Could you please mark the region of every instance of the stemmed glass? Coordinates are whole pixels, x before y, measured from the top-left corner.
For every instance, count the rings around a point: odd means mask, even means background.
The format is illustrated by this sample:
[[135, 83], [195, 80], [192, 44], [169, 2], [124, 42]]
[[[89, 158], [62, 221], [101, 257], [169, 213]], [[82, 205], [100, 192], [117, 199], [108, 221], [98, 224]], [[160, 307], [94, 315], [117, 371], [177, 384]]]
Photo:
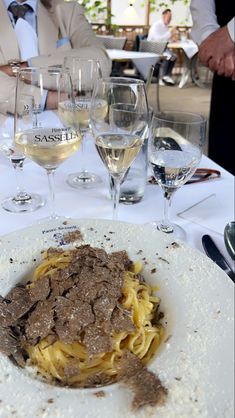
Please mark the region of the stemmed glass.
[[204, 117], [198, 114], [178, 112], [164, 112], [153, 117], [151, 128], [149, 152], [149, 157], [155, 179], [164, 192], [164, 219], [160, 222], [154, 222], [153, 225], [159, 230], [169, 234], [173, 233], [178, 238], [185, 239], [185, 231], [179, 226], [171, 223], [169, 217], [169, 209], [171, 205], [171, 200], [173, 195], [181, 186], [185, 184], [194, 173], [201, 159], [202, 154], [205, 141], [206, 121]]
[[111, 176], [114, 188], [112, 195], [113, 203], [113, 219], [117, 219], [117, 215], [120, 192], [120, 186], [125, 174], [140, 150], [141, 146], [148, 135], [149, 121], [148, 108], [144, 83], [140, 80], [117, 77], [115, 78], [107, 78], [98, 80], [95, 87], [91, 103], [90, 121], [96, 147], [101, 158]]
[[[64, 66], [70, 73], [73, 86], [73, 92], [75, 100], [76, 113], [75, 122], [75, 127], [79, 127], [83, 137], [82, 146], [82, 160], [84, 165], [84, 161], [86, 138], [89, 131], [89, 120], [90, 106], [93, 89], [97, 79], [101, 77], [101, 69], [98, 60], [74, 57], [65, 57]], [[74, 188], [87, 187], [92, 187], [101, 182], [101, 178], [95, 174], [88, 171], [83, 165], [82, 171], [70, 174], [67, 179], [67, 183]]]
[[13, 213], [28, 212], [38, 209], [45, 204], [45, 199], [41, 196], [37, 194], [33, 193], [29, 193], [25, 191], [22, 185], [23, 181], [23, 166], [25, 157], [16, 147], [14, 141], [14, 119], [10, 103], [8, 100], [0, 100], [0, 151], [9, 158], [13, 166], [16, 176], [16, 185], [17, 191], [16, 195], [7, 197], [2, 201], [1, 206], [6, 210]]
[[[16, 127], [15, 138], [16, 145], [24, 154], [46, 170], [48, 176], [51, 211], [51, 219], [57, 218], [55, 211], [54, 173], [57, 167], [76, 151], [80, 146], [82, 138], [78, 128], [73, 128], [74, 122], [75, 108], [70, 75], [67, 71], [63, 71], [56, 68], [29, 68], [20, 70], [18, 74], [16, 94], [16, 102], [15, 123]], [[25, 95], [22, 86], [22, 82], [28, 84], [28, 91], [30, 86], [33, 94], [34, 95]]]

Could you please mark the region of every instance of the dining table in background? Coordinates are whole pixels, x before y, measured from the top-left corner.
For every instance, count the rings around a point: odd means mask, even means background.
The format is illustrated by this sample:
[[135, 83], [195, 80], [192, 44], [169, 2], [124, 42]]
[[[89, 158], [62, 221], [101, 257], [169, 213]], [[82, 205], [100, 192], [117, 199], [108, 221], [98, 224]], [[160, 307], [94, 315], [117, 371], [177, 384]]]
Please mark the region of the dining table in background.
[[119, 63], [123, 62], [123, 63], [131, 61], [142, 76], [145, 80], [147, 79], [150, 67], [155, 65], [161, 59], [161, 55], [149, 52], [131, 51], [115, 49], [107, 49], [107, 52], [110, 59], [114, 62], [119, 62]]
[[182, 72], [178, 87], [180, 88], [184, 87], [187, 83], [191, 76], [193, 83], [194, 81], [193, 77], [194, 73], [194, 68], [196, 65], [197, 60], [196, 59], [198, 51], [198, 47], [192, 40], [188, 39], [184, 40], [180, 40], [175, 42], [170, 42], [167, 44], [167, 48], [171, 49], [175, 52], [182, 51], [183, 55]]
[[[200, 251], [204, 252], [201, 242], [201, 238], [205, 234], [211, 235], [226, 258], [233, 264], [224, 246], [223, 233], [225, 225], [234, 218], [234, 177], [207, 157], [203, 155], [200, 166], [221, 171], [221, 176], [215, 179], [182, 186], [174, 197], [174, 204], [172, 208], [171, 219], [185, 229], [187, 243]], [[102, 177], [103, 183], [89, 189], [84, 187], [79, 190], [71, 188], [66, 182], [67, 175], [82, 168], [82, 155], [79, 151], [58, 168], [55, 175], [56, 201], [56, 211], [59, 215], [72, 218], [91, 218], [112, 219], [112, 204], [109, 192], [108, 181], [108, 174], [101, 161], [96, 150], [92, 137], [88, 137], [85, 156], [87, 169], [91, 169]], [[163, 195], [159, 186], [148, 184], [145, 191], [145, 195], [142, 201], [133, 205], [120, 204], [119, 213], [119, 220], [139, 224], [145, 224], [160, 218], [163, 212]], [[36, 223], [49, 216], [49, 207], [47, 203], [45, 206], [34, 212], [17, 214], [6, 212], [0, 205], [0, 236]], [[26, 159], [24, 166], [24, 179], [25, 187], [28, 191], [40, 193], [47, 198], [47, 179], [43, 169], [32, 162]], [[0, 171], [1, 175], [0, 190], [0, 201], [15, 191], [16, 185], [14, 170], [9, 160], [4, 156], [0, 154]]]

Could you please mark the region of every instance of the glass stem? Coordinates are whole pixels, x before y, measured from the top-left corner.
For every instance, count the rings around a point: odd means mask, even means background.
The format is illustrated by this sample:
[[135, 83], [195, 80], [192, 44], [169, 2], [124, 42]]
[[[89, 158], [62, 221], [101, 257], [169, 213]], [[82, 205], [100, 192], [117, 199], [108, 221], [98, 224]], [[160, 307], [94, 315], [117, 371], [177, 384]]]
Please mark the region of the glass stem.
[[[87, 132], [86, 131], [82, 133], [82, 141], [81, 145], [82, 157], [82, 163], [84, 163], [85, 157], [85, 146], [86, 136]], [[83, 173], [85, 173], [83, 174], [87, 173], [87, 171], [84, 167], [83, 165], [82, 172]]]
[[161, 223], [160, 228], [163, 232], [172, 233], [173, 231], [173, 225], [171, 224], [169, 215], [172, 198], [172, 192], [170, 192], [164, 191], [164, 218]]
[[55, 169], [46, 169], [47, 173], [49, 189], [49, 196], [50, 214], [50, 218], [52, 219], [56, 219], [57, 217], [55, 210], [55, 188], [54, 177]]
[[25, 192], [23, 185], [23, 168], [24, 158], [22, 159], [16, 159], [18, 160], [11, 159], [12, 164], [14, 169], [16, 181], [17, 194], [16, 195], [14, 198], [15, 201], [21, 201], [21, 202], [25, 201], [29, 201], [31, 198], [32, 197]]
[[120, 193], [120, 188], [123, 175], [119, 176], [111, 176], [113, 181], [113, 191], [112, 195], [113, 203], [113, 213], [112, 218], [113, 220], [117, 220], [118, 218], [118, 212]]

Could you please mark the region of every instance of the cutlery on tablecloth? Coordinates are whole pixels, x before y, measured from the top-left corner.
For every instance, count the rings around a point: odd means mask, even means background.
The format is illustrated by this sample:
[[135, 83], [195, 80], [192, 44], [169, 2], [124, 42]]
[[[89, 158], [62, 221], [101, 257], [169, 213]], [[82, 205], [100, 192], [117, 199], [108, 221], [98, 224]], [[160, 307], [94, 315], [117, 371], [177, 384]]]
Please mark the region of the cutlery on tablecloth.
[[[220, 177], [221, 175], [220, 171], [212, 169], [202, 168], [198, 168], [190, 180], [185, 183], [187, 184], [191, 184], [209, 180], [215, 179]], [[157, 184], [157, 182], [154, 177], [155, 176], [151, 176], [148, 180], [148, 183], [151, 184]]]
[[225, 226], [224, 233], [224, 241], [228, 252], [231, 258], [235, 261], [235, 222], [233, 221], [231, 222], [230, 222]]
[[229, 264], [216, 245], [212, 239], [209, 235], [203, 235], [202, 240], [202, 244], [205, 251], [208, 257], [210, 257], [220, 268], [224, 270], [227, 275], [231, 278], [234, 283], [235, 281], [235, 274], [231, 268]]

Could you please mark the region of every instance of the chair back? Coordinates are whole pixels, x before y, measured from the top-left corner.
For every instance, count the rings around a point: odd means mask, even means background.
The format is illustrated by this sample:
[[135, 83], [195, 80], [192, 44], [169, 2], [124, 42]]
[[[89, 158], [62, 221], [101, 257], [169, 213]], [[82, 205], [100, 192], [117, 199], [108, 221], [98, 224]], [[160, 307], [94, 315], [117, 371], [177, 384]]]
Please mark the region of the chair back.
[[144, 39], [146, 40], [148, 35], [142, 35], [138, 34], [137, 36], [136, 34], [135, 40], [133, 46], [133, 50], [135, 51], [139, 51], [140, 49], [140, 44], [141, 40], [145, 40]]
[[125, 37], [117, 37], [105, 35], [96, 35], [102, 42], [105, 48], [108, 49], [123, 49], [125, 45], [127, 38]]
[[167, 45], [167, 42], [160, 42], [144, 40], [141, 40], [140, 43], [140, 51], [144, 52], [148, 52], [155, 53], [161, 55], [164, 51]]

